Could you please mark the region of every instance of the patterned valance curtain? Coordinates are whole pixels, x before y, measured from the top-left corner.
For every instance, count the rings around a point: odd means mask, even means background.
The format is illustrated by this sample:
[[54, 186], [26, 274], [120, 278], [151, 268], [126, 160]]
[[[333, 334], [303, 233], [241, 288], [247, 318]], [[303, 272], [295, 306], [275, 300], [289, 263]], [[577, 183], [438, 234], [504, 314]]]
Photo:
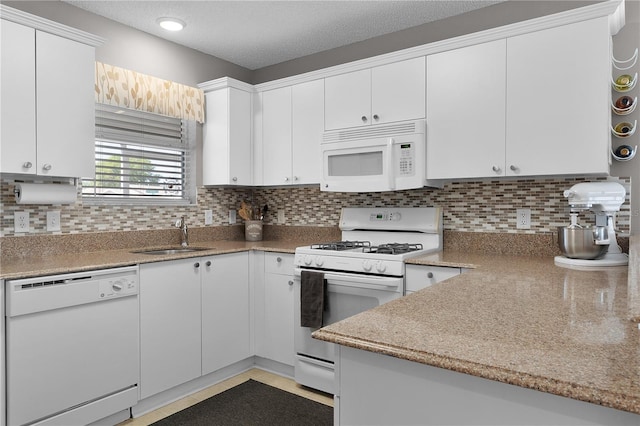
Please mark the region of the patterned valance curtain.
[[187, 120], [194, 120], [200, 123], [204, 123], [204, 92], [200, 89], [180, 84], [96, 61], [95, 66], [96, 73], [95, 78], [95, 102], [150, 112]]

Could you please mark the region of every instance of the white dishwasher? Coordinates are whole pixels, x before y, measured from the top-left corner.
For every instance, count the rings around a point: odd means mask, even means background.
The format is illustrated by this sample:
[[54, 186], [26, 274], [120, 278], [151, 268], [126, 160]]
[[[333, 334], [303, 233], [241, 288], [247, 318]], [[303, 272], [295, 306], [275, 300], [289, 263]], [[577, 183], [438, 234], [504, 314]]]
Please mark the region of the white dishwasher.
[[6, 281], [6, 412], [7, 425], [84, 425], [127, 410], [138, 402], [139, 361], [138, 266], [127, 267]]

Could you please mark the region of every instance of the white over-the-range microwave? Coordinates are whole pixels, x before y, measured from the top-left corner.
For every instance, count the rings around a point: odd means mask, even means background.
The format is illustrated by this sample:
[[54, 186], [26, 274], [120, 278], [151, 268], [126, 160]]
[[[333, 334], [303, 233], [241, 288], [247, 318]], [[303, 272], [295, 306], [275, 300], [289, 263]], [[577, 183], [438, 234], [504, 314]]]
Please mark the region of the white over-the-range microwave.
[[321, 149], [323, 165], [321, 185], [321, 190], [339, 192], [378, 192], [420, 188], [424, 186], [442, 186], [437, 182], [426, 182], [426, 125], [424, 120], [418, 120], [375, 125], [364, 127], [328, 131], [323, 134]]

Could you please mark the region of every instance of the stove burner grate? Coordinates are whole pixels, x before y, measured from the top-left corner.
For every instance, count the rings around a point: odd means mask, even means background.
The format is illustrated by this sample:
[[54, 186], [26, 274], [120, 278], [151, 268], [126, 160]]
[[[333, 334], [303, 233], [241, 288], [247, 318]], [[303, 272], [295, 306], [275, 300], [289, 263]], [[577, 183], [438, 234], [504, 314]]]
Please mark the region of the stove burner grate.
[[363, 249], [363, 253], [388, 254], [397, 255], [411, 252], [416, 251], [424, 249], [423, 248], [422, 244], [396, 243], [391, 243], [387, 244], [382, 244], [377, 246], [367, 247]]
[[339, 241], [337, 242], [333, 242], [317, 244], [313, 244], [309, 247], [312, 249], [322, 250], [341, 251], [350, 250], [360, 248], [366, 249], [372, 246], [369, 241]]

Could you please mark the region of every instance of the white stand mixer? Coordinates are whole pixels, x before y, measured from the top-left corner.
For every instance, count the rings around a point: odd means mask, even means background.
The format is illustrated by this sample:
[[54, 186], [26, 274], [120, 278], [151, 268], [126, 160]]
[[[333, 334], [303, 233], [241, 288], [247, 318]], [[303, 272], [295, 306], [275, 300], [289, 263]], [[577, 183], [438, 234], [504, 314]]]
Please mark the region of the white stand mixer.
[[622, 252], [617, 242], [615, 231], [615, 213], [619, 211], [621, 206], [625, 201], [626, 191], [622, 185], [616, 182], [583, 182], [572, 186], [569, 190], [564, 191], [564, 196], [567, 200], [571, 209], [571, 226], [577, 226], [577, 211], [589, 210], [596, 214], [596, 226], [607, 226], [609, 241], [608, 252], [600, 259], [576, 259], [560, 256], [555, 257], [555, 264], [559, 266], [576, 266], [584, 268], [597, 268], [611, 266], [623, 266], [628, 264], [628, 256]]

